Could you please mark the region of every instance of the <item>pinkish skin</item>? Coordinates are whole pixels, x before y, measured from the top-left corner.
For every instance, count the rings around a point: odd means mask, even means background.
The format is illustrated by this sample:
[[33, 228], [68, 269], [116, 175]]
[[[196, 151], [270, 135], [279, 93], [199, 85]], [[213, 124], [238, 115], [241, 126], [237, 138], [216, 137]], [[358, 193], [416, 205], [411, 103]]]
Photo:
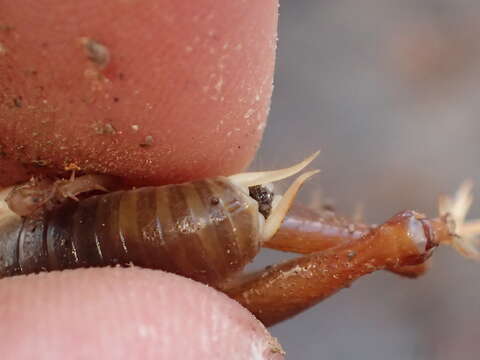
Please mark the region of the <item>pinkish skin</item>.
[[[33, 0], [0, 3], [0, 42], [3, 47], [0, 64], [0, 185], [7, 186], [44, 171], [57, 173], [72, 163], [84, 170], [128, 177], [130, 182], [141, 184], [174, 182], [241, 171], [251, 160], [260, 141], [269, 108], [274, 64], [278, 2], [274, 0], [244, 2], [207, 0], [81, 1], [46, 0], [40, 4]], [[17, 277], [0, 281], [0, 347], [5, 358], [75, 358], [123, 358], [177, 358], [180, 351], [189, 352], [183, 359], [242, 359], [282, 358], [281, 354], [263, 346], [272, 342], [264, 327], [237, 303], [202, 285], [163, 272], [129, 269], [91, 269]], [[83, 41], [87, 37], [108, 46], [111, 61], [103, 67], [88, 60]]]
[[[103, 1], [22, 0], [18, 1], [3, 1], [0, 6], [0, 41], [2, 48], [0, 67], [0, 126], [2, 151], [0, 184], [6, 185], [12, 181], [27, 180], [25, 172], [57, 171], [72, 162], [88, 172], [97, 172], [129, 178], [131, 182], [160, 184], [239, 172], [251, 161], [262, 135], [270, 103], [275, 55], [278, 4], [276, 0], [239, 2], [235, 1], [197, 0], [183, 1], [162, 0], [128, 1], [109, 0]], [[85, 38], [103, 44], [109, 51], [110, 61], [102, 66], [90, 60]], [[9, 159], [17, 160], [28, 167], [23, 169]]]
[[88, 269], [10, 278], [0, 281], [0, 317], [1, 321], [0, 332], [2, 359], [26, 359], [49, 360], [64, 359], [203, 359], [282, 359], [279, 346], [257, 319], [223, 294], [216, 292], [201, 284], [179, 276], [156, 271], [132, 268], [128, 269]]

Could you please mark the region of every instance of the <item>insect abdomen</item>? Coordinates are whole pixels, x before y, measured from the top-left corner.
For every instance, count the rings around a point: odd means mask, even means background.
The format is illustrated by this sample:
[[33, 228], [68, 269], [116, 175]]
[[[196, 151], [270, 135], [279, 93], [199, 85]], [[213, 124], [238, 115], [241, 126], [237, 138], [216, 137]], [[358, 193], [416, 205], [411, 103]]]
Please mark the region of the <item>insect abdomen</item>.
[[17, 266], [10, 266], [8, 275], [15, 273], [27, 273], [50, 270], [82, 267], [132, 264], [143, 267], [160, 269], [179, 274], [210, 284], [217, 284], [231, 274], [241, 269], [255, 256], [259, 249], [258, 235], [259, 229], [258, 209], [255, 202], [224, 178], [216, 178], [178, 185], [140, 188], [135, 190], [115, 192], [91, 197], [79, 202], [69, 202], [53, 211], [40, 220], [24, 219], [18, 237]]

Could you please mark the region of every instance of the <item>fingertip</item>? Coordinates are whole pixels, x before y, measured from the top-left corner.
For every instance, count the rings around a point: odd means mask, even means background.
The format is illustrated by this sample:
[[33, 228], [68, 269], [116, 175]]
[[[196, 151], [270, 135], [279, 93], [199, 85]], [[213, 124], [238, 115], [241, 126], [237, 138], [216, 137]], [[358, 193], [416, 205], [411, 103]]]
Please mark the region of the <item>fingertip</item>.
[[[193, 0], [178, 2], [151, 0], [138, 1], [86, 0], [77, 2], [24, 0], [20, 4], [7, 2], [0, 5], [0, 11], [11, 30], [0, 33], [0, 41], [7, 49], [0, 63], [0, 126], [3, 149], [8, 157], [21, 163], [31, 173], [39, 173], [38, 165], [42, 164], [43, 170], [59, 171], [71, 162], [88, 172], [99, 172], [123, 177], [137, 183], [167, 183], [238, 172], [250, 162], [259, 144], [265, 125], [270, 103], [276, 44], [277, 0], [241, 2], [231, 1]], [[108, 56], [92, 54], [92, 43], [108, 48]]]
[[175, 275], [152, 270], [108, 268], [68, 271], [16, 277], [0, 281], [0, 347], [4, 358], [26, 359], [30, 358], [55, 360], [67, 358], [142, 359], [226, 359], [282, 359], [281, 349], [260, 322], [237, 303], [211, 288]]

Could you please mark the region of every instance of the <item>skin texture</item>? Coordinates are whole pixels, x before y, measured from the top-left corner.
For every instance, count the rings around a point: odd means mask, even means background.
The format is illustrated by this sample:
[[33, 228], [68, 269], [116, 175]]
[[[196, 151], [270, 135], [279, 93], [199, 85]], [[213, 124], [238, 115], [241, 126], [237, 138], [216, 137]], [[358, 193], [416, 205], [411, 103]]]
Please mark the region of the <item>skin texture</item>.
[[[2, 154], [0, 184], [26, 179], [26, 173], [38, 171], [38, 167], [55, 172], [72, 163], [86, 171], [106, 173], [128, 178], [131, 182], [159, 184], [238, 172], [246, 166], [254, 155], [263, 131], [271, 97], [276, 34], [277, 1], [218, 2], [213, 0], [183, 1], [164, 0], [160, 1], [111, 0], [101, 1], [23, 0], [19, 2], [3, 1], [0, 5], [0, 41], [3, 50], [0, 56], [0, 123]], [[87, 51], [92, 40], [108, 48], [110, 60], [98, 63], [94, 53]]]
[[[253, 316], [224, 295], [191, 280], [171, 274], [141, 269], [116, 269], [66, 271], [32, 276], [20, 276], [0, 281], [0, 318], [3, 324], [0, 328], [2, 357], [6, 359], [147, 359], [225, 359], [228, 354], [228, 359], [281, 359], [276, 342]], [[178, 314], [189, 313], [180, 323], [171, 313]], [[37, 294], [32, 297], [32, 288]]]
[[[264, 129], [271, 96], [274, 62], [278, 3], [274, 0], [258, 1], [174, 0], [37, 1], [0, 1], [0, 186], [10, 185], [42, 172], [59, 174], [68, 166], [88, 171], [123, 176], [132, 184], [169, 183], [241, 171], [252, 159]], [[24, 359], [87, 358], [121, 359], [126, 358], [239, 359], [283, 358], [281, 353], [261, 324], [235, 302], [205, 286], [163, 272], [129, 269], [96, 269], [18, 277], [0, 281], [0, 347], [6, 358]], [[104, 51], [88, 52], [92, 45], [103, 44], [108, 50], [109, 62]]]

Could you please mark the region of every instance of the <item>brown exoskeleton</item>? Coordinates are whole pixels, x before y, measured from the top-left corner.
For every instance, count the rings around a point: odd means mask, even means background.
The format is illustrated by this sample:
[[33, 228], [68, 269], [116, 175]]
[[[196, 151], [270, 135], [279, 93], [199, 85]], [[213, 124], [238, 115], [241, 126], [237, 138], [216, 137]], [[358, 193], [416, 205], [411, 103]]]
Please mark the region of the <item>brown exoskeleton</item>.
[[[315, 158], [316, 154], [289, 168], [273, 171], [249, 173], [201, 180], [188, 183], [110, 192], [94, 196], [91, 191], [105, 191], [115, 185], [114, 178], [98, 175], [85, 175], [72, 180], [34, 181], [13, 189], [4, 190], [0, 195], [0, 277], [39, 272], [91, 266], [133, 265], [173, 272], [213, 286], [241, 303], [266, 325], [272, 325], [298, 313], [348, 285], [357, 278], [377, 270], [385, 269], [407, 276], [417, 276], [426, 270], [425, 262], [438, 244], [450, 244], [467, 256], [477, 256], [472, 235], [479, 232], [479, 223], [464, 224], [463, 220], [471, 202], [467, 186], [461, 189], [454, 201], [447, 199], [443, 201], [439, 218], [431, 219], [412, 211], [402, 212], [378, 227], [347, 223], [333, 216], [324, 217], [312, 210], [296, 206], [288, 213], [299, 187], [317, 171], [306, 172], [298, 177], [282, 197], [273, 193], [269, 184], [298, 173]], [[249, 275], [239, 275], [240, 271], [255, 257], [262, 246], [306, 255]]]

